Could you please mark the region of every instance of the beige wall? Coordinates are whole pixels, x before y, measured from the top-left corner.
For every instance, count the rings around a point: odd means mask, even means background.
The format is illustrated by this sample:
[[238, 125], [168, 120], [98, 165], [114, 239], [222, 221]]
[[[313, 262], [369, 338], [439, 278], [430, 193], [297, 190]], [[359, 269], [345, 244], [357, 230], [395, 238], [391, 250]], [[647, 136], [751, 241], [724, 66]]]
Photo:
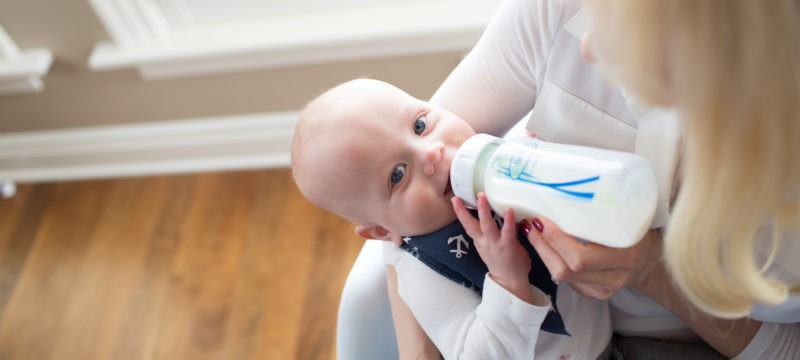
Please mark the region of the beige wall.
[[56, 60], [44, 80], [45, 90], [40, 94], [0, 96], [0, 133], [7, 133], [101, 125], [137, 123], [223, 115], [296, 110], [317, 93], [338, 83], [352, 78], [366, 76], [389, 81], [420, 98], [428, 98], [458, 61], [460, 54], [444, 54], [328, 64], [179, 79], [143, 81], [134, 70], [91, 72], [86, 64], [94, 43], [106, 39], [106, 34], [85, 0], [0, 0], [0, 22], [21, 48], [48, 47], [54, 54]]

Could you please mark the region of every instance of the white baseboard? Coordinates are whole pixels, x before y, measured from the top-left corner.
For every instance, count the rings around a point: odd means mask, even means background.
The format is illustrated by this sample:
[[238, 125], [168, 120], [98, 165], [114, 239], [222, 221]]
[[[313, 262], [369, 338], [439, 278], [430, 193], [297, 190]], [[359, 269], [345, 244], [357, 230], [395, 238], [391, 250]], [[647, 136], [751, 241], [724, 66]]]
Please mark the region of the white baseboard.
[[298, 112], [284, 112], [183, 120], [141, 124], [104, 126], [4, 134], [0, 134], [0, 180], [20, 183], [141, 176], [195, 172], [221, 171], [285, 167], [289, 165], [289, 150]]

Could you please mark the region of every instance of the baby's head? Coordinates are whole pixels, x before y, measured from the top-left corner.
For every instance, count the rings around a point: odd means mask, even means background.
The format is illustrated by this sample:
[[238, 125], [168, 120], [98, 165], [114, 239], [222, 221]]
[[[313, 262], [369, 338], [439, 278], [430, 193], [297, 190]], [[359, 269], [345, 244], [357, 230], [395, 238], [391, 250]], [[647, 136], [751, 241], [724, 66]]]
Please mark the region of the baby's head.
[[294, 178], [301, 192], [313, 203], [357, 223], [356, 233], [365, 238], [389, 240], [400, 244], [402, 236], [425, 234], [443, 227], [456, 219], [450, 200], [453, 196], [449, 179], [451, 161], [457, 148], [475, 132], [466, 122], [453, 114], [424, 102], [385, 82], [367, 79], [358, 79], [338, 85], [311, 101], [301, 113], [296, 128], [291, 155]]

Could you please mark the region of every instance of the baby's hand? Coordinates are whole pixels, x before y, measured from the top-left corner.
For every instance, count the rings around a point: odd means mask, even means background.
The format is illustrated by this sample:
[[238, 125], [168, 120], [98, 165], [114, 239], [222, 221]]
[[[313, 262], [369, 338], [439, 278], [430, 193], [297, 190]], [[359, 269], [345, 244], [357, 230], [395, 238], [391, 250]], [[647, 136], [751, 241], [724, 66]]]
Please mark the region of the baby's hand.
[[516, 227], [513, 210], [507, 210], [504, 215], [504, 226], [499, 230], [493, 218], [485, 193], [479, 193], [477, 197], [479, 219], [475, 219], [469, 211], [465, 208], [462, 200], [457, 197], [453, 198], [454, 209], [459, 220], [464, 227], [468, 235], [473, 238], [476, 249], [489, 270], [489, 274], [495, 282], [524, 301], [533, 303], [532, 291], [528, 279], [528, 274], [531, 268], [531, 259], [516, 237]]

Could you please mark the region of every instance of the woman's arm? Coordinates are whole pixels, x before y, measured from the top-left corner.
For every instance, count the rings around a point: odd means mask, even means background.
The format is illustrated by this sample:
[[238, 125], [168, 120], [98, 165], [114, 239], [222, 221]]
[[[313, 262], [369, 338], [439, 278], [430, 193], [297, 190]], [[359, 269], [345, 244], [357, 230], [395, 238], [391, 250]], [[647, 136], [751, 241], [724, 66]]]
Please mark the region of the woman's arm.
[[741, 353], [750, 342], [758, 331], [762, 324], [761, 322], [747, 318], [735, 319], [722, 319], [716, 318], [696, 308], [682, 295], [680, 291], [672, 281], [663, 261], [656, 261], [656, 265], [643, 277], [631, 286], [653, 299], [671, 311], [712, 347], [722, 354], [728, 357], [733, 357]]
[[419, 324], [406, 304], [400, 297], [397, 290], [397, 275], [394, 266], [386, 265], [386, 276], [393, 320], [398, 344], [399, 360], [412, 359], [426, 360], [430, 359], [442, 359], [441, 355], [438, 350]]
[[730, 320], [714, 318], [691, 305], [672, 282], [661, 258], [661, 238], [659, 231], [651, 230], [635, 247], [620, 249], [606, 247], [592, 243], [581, 242], [560, 230], [554, 223], [544, 218], [537, 218], [541, 226], [541, 232], [533, 230], [528, 238], [556, 279], [567, 282], [580, 293], [593, 297], [607, 299], [615, 292], [625, 286], [630, 286], [650, 297], [674, 313], [711, 346], [724, 355], [731, 357], [740, 353], [749, 343], [761, 326], [760, 322], [749, 319]]
[[757, 359], [787, 359], [785, 360], [796, 359], [800, 351], [800, 323], [772, 323], [764, 322], [756, 335], [744, 351], [738, 354], [734, 359], [738, 360]]

